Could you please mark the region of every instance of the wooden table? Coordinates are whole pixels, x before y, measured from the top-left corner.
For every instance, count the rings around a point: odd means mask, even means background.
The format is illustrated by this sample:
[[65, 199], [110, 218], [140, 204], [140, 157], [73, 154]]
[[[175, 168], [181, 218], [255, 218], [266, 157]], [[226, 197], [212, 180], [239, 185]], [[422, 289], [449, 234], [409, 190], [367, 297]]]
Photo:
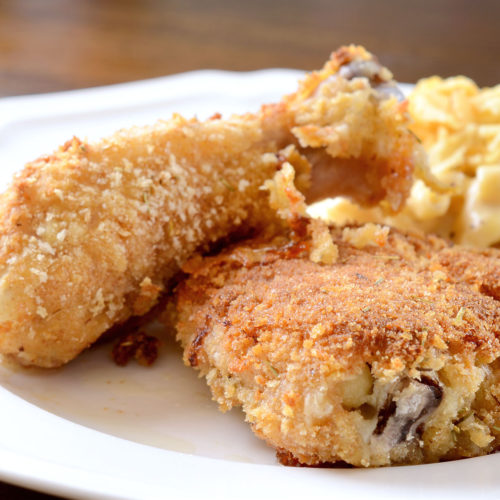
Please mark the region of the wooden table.
[[[0, 96], [6, 96], [74, 89], [154, 77], [203, 68], [234, 70], [250, 70], [269, 67], [318, 68], [334, 48], [347, 43], [361, 43], [378, 55], [400, 81], [412, 82], [432, 74], [448, 75], [467, 74], [484, 87], [500, 82], [500, 38], [499, 34], [500, 4], [497, 0], [422, 0], [411, 2], [399, 0], [290, 0], [262, 0], [242, 1], [220, 0], [0, 0]], [[0, 483], [0, 499], [39, 499], [51, 497]]]

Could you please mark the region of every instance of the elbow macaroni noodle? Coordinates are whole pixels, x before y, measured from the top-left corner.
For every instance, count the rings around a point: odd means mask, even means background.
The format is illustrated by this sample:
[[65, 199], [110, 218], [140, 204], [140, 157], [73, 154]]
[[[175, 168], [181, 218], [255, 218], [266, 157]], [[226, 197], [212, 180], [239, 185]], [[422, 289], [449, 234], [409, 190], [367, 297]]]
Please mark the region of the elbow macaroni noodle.
[[432, 172], [437, 178], [450, 186], [449, 192], [438, 194], [420, 180], [416, 180], [406, 206], [402, 212], [395, 216], [386, 216], [380, 208], [363, 209], [342, 198], [328, 200], [310, 208], [312, 215], [323, 215], [331, 222], [342, 224], [348, 222], [382, 222], [391, 224], [399, 228], [434, 233], [465, 245], [484, 247], [500, 244], [500, 85], [480, 90], [471, 79], [463, 77], [447, 78], [431, 77], [420, 81], [409, 97], [409, 111], [413, 119], [412, 130], [421, 140], [428, 154]]

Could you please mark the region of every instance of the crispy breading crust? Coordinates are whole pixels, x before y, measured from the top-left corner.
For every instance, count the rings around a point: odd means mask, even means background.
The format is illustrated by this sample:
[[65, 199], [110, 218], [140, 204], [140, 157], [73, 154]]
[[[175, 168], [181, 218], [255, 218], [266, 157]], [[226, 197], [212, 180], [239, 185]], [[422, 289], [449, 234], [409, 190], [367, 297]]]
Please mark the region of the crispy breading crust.
[[[500, 446], [500, 306], [498, 288], [500, 281], [500, 250], [476, 251], [451, 247], [445, 241], [431, 237], [425, 239], [382, 227], [378, 233], [371, 226], [330, 230], [339, 253], [336, 263], [324, 265], [310, 261], [312, 239], [278, 237], [273, 241], [249, 241], [216, 256], [196, 259], [183, 266], [190, 277], [177, 287], [178, 336], [184, 348], [184, 361], [203, 373], [222, 410], [241, 405], [255, 433], [290, 459], [309, 465], [341, 461], [364, 466], [427, 462], [489, 453]], [[365, 239], [365, 233], [378, 236]]]
[[[404, 105], [376, 90], [381, 84], [392, 85], [390, 72], [376, 63], [370, 54], [360, 47], [344, 47], [334, 54], [322, 71], [307, 76], [296, 93], [284, 98], [281, 103], [265, 106], [258, 113], [222, 119], [218, 115], [207, 121], [187, 120], [177, 115], [153, 126], [122, 131], [91, 145], [74, 138], [53, 154], [28, 164], [0, 200], [0, 353], [11, 355], [23, 363], [54, 367], [72, 359], [110, 327], [154, 306], [156, 290], [167, 289], [169, 280], [193, 253], [232, 233], [271, 225], [276, 219], [269, 207], [267, 193], [259, 189], [286, 160], [295, 165], [297, 186], [305, 192], [311, 183], [311, 165], [313, 186], [326, 187], [329, 195], [344, 194], [369, 205], [385, 199], [392, 210], [400, 207], [411, 185], [413, 168], [421, 168], [421, 149], [408, 131]], [[310, 191], [312, 199], [328, 193]], [[153, 285], [143, 288], [146, 279]]]

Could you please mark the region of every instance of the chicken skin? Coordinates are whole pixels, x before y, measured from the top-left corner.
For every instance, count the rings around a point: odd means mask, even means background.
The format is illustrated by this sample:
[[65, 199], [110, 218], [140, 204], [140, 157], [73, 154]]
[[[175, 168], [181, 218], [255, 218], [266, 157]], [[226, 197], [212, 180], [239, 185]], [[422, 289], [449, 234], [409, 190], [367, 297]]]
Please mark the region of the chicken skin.
[[362, 48], [350, 46], [336, 51], [323, 69], [305, 76], [296, 93], [284, 97], [280, 103], [263, 106], [259, 112], [223, 119], [217, 115], [204, 122], [177, 116], [149, 127], [122, 130], [108, 138], [89, 144], [73, 138], [53, 154], [27, 164], [0, 199], [0, 352], [24, 364], [52, 367], [67, 363], [99, 338], [103, 332], [135, 315], [143, 315], [155, 305], [160, 294], [169, 289], [171, 279], [195, 252], [207, 250], [214, 242], [237, 233], [245, 233], [275, 224], [276, 217], [268, 202], [269, 194], [260, 188], [287, 161], [295, 167], [297, 187], [312, 200], [326, 196], [345, 195], [366, 206], [382, 202], [392, 211], [400, 208], [410, 189], [414, 173], [425, 175], [425, 157], [416, 139], [407, 129], [407, 116], [391, 74]]
[[[236, 245], [218, 255], [194, 258], [183, 266], [188, 278], [177, 287], [175, 305], [177, 335], [184, 349], [184, 362], [202, 373], [222, 411], [241, 405], [254, 433], [276, 449], [279, 458], [284, 464], [316, 466], [342, 461], [359, 467], [423, 463], [482, 455], [495, 451], [500, 445], [500, 249], [480, 251], [455, 247], [436, 237], [422, 237], [375, 225], [327, 229], [315, 220], [301, 237], [294, 232], [269, 239], [256, 238]], [[327, 246], [326, 234], [336, 250], [333, 260], [313, 258]]]

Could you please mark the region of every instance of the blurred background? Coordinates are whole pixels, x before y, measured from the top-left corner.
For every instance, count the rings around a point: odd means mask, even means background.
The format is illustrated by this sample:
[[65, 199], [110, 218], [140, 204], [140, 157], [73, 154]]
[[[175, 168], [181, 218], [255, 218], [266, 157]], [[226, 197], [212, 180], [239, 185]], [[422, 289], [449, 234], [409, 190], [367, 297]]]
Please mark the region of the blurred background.
[[[363, 44], [391, 69], [399, 81], [410, 82], [434, 74], [445, 76], [464, 74], [472, 78], [481, 86], [491, 86], [500, 82], [500, 38], [499, 34], [500, 4], [499, 0], [422, 0], [410, 2], [399, 0], [246, 0], [0, 0], [0, 97], [75, 89], [149, 78], [206, 68], [243, 71], [273, 67], [295, 68], [309, 70], [320, 67], [332, 50], [343, 44], [354, 43]], [[0, 499], [47, 499], [52, 497], [0, 483]]]
[[273, 0], [232, 1], [223, 0], [0, 0], [0, 96], [17, 95], [88, 87], [166, 75], [190, 70], [210, 68], [242, 71], [272, 67], [298, 68], [307, 70], [318, 68], [332, 50], [342, 44], [359, 42], [378, 55], [400, 81], [413, 82], [424, 76], [467, 74], [483, 87], [500, 83], [500, 38], [499, 34], [500, 4], [497, 0], [422, 0], [411, 2], [396, 0]]

